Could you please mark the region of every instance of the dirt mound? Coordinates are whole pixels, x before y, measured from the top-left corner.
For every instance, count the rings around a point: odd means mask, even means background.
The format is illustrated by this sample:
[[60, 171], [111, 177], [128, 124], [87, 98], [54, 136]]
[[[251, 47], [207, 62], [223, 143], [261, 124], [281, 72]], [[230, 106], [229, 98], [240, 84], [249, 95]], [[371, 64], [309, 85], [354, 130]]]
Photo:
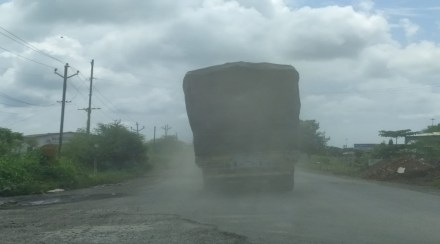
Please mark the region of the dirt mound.
[[364, 178], [379, 180], [385, 180], [400, 179], [421, 177], [425, 176], [435, 169], [435, 166], [432, 165], [421, 160], [405, 157], [403, 158], [391, 159], [383, 160], [374, 165], [363, 174]]

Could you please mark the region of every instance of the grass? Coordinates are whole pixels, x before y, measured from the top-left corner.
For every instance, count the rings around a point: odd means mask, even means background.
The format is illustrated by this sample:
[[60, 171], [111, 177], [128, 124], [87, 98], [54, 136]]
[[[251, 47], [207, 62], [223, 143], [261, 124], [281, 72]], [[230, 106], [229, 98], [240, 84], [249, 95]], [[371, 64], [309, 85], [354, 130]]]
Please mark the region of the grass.
[[80, 183], [76, 188], [79, 188], [91, 186], [105, 184], [112, 184], [121, 182], [136, 177], [142, 176], [146, 171], [141, 169], [128, 169], [124, 170], [117, 170], [119, 171], [113, 170], [105, 171], [94, 174], [93, 172], [89, 172], [87, 175], [83, 176], [83, 178]]
[[342, 158], [330, 157], [316, 156], [312, 156], [309, 160], [305, 160], [300, 162], [299, 166], [307, 169], [324, 172], [355, 177], [360, 177], [362, 173], [366, 167], [361, 164], [357, 164], [352, 162], [348, 162]]
[[[362, 177], [363, 172], [365, 172], [368, 168], [367, 164], [355, 163], [352, 161], [347, 160], [343, 158], [331, 157], [317, 156], [313, 156], [308, 160], [304, 160], [299, 163], [299, 166], [309, 170], [323, 172], [353, 177]], [[425, 181], [424, 185], [428, 184], [436, 188], [440, 189], [440, 176], [435, 178], [430, 178]], [[404, 183], [417, 185], [421, 182], [411, 178]]]
[[432, 182], [432, 186], [440, 189], [440, 179], [436, 179]]
[[9, 196], [42, 193], [55, 188], [69, 189], [73, 189], [102, 184], [108, 184], [120, 182], [131, 178], [138, 177], [145, 173], [149, 168], [145, 165], [139, 165], [129, 169], [111, 169], [94, 174], [92, 169], [81, 166], [68, 159], [63, 158], [52, 162], [42, 162], [38, 155], [18, 155], [11, 157], [0, 157], [0, 196]]

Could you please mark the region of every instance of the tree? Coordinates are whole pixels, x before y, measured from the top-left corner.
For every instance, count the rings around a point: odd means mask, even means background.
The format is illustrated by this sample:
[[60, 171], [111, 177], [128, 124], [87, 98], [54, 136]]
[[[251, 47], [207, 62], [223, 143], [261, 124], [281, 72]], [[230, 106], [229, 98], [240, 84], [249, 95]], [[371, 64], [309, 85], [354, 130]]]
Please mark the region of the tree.
[[419, 157], [423, 158], [433, 163], [439, 163], [440, 157], [440, 141], [436, 138], [424, 138], [417, 141], [410, 146], [414, 148], [415, 154]]
[[87, 134], [85, 130], [80, 129], [69, 141], [63, 148], [62, 155], [74, 160], [75, 162], [80, 163], [86, 166], [92, 166], [98, 154], [96, 150], [95, 146], [98, 142], [97, 134]]
[[[431, 136], [421, 137], [417, 138], [414, 143], [411, 144], [417, 156], [423, 158], [432, 162], [433, 163], [440, 163], [440, 139], [437, 135], [433, 135]], [[440, 124], [429, 126], [425, 129], [421, 131], [427, 133], [440, 132]]]
[[311, 154], [324, 152], [326, 144], [329, 139], [325, 137], [325, 134], [319, 131], [319, 123], [314, 120], [303, 120], [305, 121], [300, 120], [299, 133], [299, 146], [300, 150], [306, 153], [310, 156]]
[[327, 145], [326, 150], [327, 155], [331, 156], [338, 157], [343, 155], [344, 149], [337, 147], [332, 146], [328, 146]]
[[384, 130], [380, 130], [379, 132], [379, 136], [383, 137], [394, 138], [395, 140], [395, 144], [397, 144], [397, 138], [402, 137], [410, 136], [411, 135], [415, 134], [415, 132], [413, 132], [409, 129], [403, 129], [405, 130], [388, 131]]
[[373, 158], [377, 158], [386, 159], [393, 158], [403, 156], [408, 154], [408, 145], [402, 144], [398, 145], [394, 145], [392, 139], [390, 139], [391, 144], [387, 144], [384, 142], [374, 147], [375, 148], [371, 151], [371, 155]]
[[12, 153], [15, 150], [19, 147], [23, 140], [23, 137], [21, 133], [13, 132], [9, 129], [0, 127], [0, 156]]
[[94, 145], [98, 150], [100, 152], [98, 157], [100, 161], [105, 162], [107, 166], [120, 168], [129, 167], [142, 162], [142, 161], [146, 160], [146, 148], [143, 142], [142, 135], [132, 132], [118, 121], [113, 122], [115, 123], [105, 124], [98, 124], [98, 128], [95, 130], [98, 137], [97, 145]]
[[130, 130], [118, 121], [108, 124], [98, 124], [98, 127], [93, 134], [87, 135], [83, 130], [72, 138], [63, 151], [64, 155], [86, 165], [92, 166], [95, 159], [98, 163], [100, 168], [106, 168], [104, 169], [115, 168], [120, 169], [125, 168], [129, 168], [147, 161], [147, 157], [146, 153], [147, 149], [143, 142], [142, 136]]
[[435, 125], [429, 126], [427, 128], [422, 131], [425, 133], [440, 132], [440, 124]]

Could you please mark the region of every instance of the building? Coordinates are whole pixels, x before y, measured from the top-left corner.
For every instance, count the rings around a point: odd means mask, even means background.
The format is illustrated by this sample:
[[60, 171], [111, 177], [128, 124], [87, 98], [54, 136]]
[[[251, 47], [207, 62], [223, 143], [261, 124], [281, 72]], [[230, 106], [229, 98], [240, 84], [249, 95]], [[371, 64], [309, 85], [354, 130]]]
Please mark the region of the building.
[[423, 139], [427, 139], [431, 140], [440, 141], [440, 132], [431, 132], [429, 133], [420, 133], [408, 136], [405, 137], [405, 144], [409, 144], [414, 143], [418, 141]]
[[[48, 133], [44, 134], [40, 134], [26, 135], [23, 137], [25, 142], [23, 146], [22, 144], [21, 151], [24, 152], [34, 148], [38, 148], [47, 145], [58, 145], [59, 143], [59, 133]], [[69, 142], [70, 139], [76, 134], [78, 133], [74, 132], [64, 132], [63, 135], [63, 144]]]
[[368, 143], [365, 143], [361, 144], [354, 144], [354, 145], [353, 149], [355, 150], [366, 151], [370, 151], [374, 149], [378, 144]]

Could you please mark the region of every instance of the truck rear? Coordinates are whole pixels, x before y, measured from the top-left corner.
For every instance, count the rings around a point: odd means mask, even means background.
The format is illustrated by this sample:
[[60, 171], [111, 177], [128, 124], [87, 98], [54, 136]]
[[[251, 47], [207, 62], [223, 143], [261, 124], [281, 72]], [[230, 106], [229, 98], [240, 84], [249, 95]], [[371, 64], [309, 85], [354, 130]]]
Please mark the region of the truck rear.
[[300, 104], [298, 84], [299, 74], [292, 66], [266, 63], [257, 63], [237, 62], [214, 66], [188, 72], [184, 78], [183, 87], [187, 112], [193, 135], [194, 150], [196, 158], [196, 164], [202, 169], [206, 188], [220, 186], [236, 182], [240, 186], [266, 184], [284, 189], [292, 189], [294, 180], [294, 166], [297, 155], [297, 145]]

